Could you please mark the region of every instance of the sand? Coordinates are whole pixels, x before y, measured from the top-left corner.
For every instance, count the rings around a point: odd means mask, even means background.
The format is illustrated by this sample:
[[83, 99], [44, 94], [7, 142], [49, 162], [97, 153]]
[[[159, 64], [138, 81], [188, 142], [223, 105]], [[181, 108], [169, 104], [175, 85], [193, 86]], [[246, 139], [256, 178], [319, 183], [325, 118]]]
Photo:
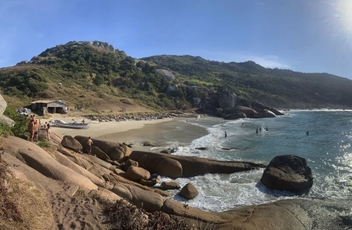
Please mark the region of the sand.
[[166, 119], [155, 120], [147, 121], [134, 121], [136, 120], [118, 122], [114, 121], [105, 122], [91, 121], [85, 119], [85, 121], [90, 123], [89, 129], [73, 129], [56, 127], [52, 127], [52, 131], [61, 136], [68, 135], [73, 136], [79, 135], [86, 136], [90, 136], [93, 138], [97, 138], [106, 135], [117, 133], [125, 132], [131, 130], [139, 129], [143, 128], [146, 124], [156, 124], [174, 120], [168, 118]]
[[[65, 135], [69, 135], [73, 137], [77, 135], [90, 137], [94, 139], [98, 139], [117, 142], [118, 143], [125, 143], [132, 144], [135, 150], [151, 150], [153, 147], [144, 146], [144, 142], [148, 141], [153, 142], [158, 146], [162, 148], [172, 145], [182, 146], [189, 145], [193, 140], [201, 137], [207, 134], [207, 131], [201, 127], [192, 125], [188, 122], [193, 118], [182, 118], [169, 118], [153, 120], [143, 120], [139, 121], [135, 120], [122, 121], [116, 122], [117, 121], [100, 122], [95, 120], [93, 121], [86, 119], [84, 121], [90, 123], [90, 127], [87, 129], [73, 129], [56, 127], [52, 126], [52, 132], [62, 137]], [[83, 117], [70, 117], [62, 115], [57, 115], [48, 119], [41, 120], [42, 125], [48, 120], [60, 119], [69, 122], [73, 120], [82, 121]]]

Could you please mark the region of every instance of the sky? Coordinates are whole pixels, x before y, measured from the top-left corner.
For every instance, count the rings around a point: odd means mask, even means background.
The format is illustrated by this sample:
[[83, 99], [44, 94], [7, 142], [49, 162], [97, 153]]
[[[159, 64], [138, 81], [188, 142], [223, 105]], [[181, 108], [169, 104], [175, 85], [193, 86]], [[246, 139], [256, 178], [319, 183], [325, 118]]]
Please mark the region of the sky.
[[352, 0], [99, 0], [0, 0], [0, 68], [12, 66], [21, 61], [28, 60], [49, 48], [72, 41], [98, 41], [107, 42], [133, 58], [141, 58], [156, 55], [186, 55], [199, 56], [205, 59], [223, 62], [244, 62], [250, 60], [268, 68], [290, 69], [294, 71], [312, 73], [320, 73], [324, 72], [352, 79]]

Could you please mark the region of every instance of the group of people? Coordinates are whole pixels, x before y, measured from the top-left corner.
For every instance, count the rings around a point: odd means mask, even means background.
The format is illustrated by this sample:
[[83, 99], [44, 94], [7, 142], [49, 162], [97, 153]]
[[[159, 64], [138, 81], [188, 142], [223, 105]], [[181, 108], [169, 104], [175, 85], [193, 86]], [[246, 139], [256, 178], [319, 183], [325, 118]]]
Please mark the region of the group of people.
[[[30, 115], [29, 117], [28, 130], [29, 134], [29, 138], [31, 142], [38, 142], [39, 131], [41, 126], [40, 120], [37, 120], [35, 115]], [[47, 122], [46, 121], [43, 127], [45, 130], [46, 134], [46, 138], [49, 142], [51, 133], [50, 124]]]
[[[258, 127], [260, 128], [256, 128], [256, 131], [257, 135], [259, 130], [261, 132], [262, 131], [262, 127]], [[265, 127], [265, 130], [268, 131], [268, 127]]]

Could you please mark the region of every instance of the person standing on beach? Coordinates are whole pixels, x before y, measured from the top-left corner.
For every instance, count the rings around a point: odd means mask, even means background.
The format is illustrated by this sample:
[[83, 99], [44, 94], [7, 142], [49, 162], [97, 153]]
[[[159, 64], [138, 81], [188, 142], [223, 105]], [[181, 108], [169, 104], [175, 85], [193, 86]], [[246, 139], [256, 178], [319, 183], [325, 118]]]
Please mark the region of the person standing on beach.
[[91, 156], [91, 151], [93, 142], [90, 136], [89, 136], [87, 142], [88, 148], [88, 152]]
[[51, 124], [47, 123], [45, 128], [46, 132], [46, 137], [49, 142], [50, 140], [50, 136], [51, 132], [50, 125]]

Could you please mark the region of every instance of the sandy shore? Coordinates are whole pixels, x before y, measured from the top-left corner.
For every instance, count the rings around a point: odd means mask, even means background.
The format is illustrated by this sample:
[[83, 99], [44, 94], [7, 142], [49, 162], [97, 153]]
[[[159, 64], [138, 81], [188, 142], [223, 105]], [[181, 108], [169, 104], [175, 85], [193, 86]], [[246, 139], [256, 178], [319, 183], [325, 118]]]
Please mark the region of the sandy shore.
[[[201, 127], [192, 125], [188, 122], [193, 118], [163, 118], [165, 119], [145, 120], [132, 120], [115, 122], [117, 121], [102, 122], [85, 119], [85, 121], [90, 123], [89, 129], [73, 129], [56, 127], [52, 126], [52, 132], [62, 137], [65, 135], [69, 135], [73, 137], [78, 135], [83, 136], [89, 136], [94, 139], [98, 139], [117, 142], [120, 143], [127, 143], [132, 144], [134, 149], [139, 150], [150, 150], [154, 147], [148, 146], [144, 146], [143, 142], [150, 141], [163, 148], [171, 145], [184, 146], [189, 145], [193, 140], [201, 137], [207, 134], [207, 131]], [[65, 117], [58, 115], [60, 116], [52, 117], [49, 119], [42, 119], [41, 122], [42, 126], [47, 121], [59, 119], [69, 122], [73, 120], [82, 121], [83, 117]]]
[[[89, 129], [72, 129], [56, 127], [52, 127], [52, 131], [60, 136], [68, 135], [73, 136], [79, 135], [86, 136], [90, 136], [93, 138], [98, 138], [102, 136], [117, 133], [125, 132], [131, 130], [142, 129], [145, 125], [149, 124], [151, 125], [160, 123], [165, 122], [171, 121], [174, 119], [169, 118], [165, 119], [147, 121], [145, 120], [139, 121], [132, 120], [130, 121], [126, 121], [114, 122], [116, 121], [106, 122], [90, 121], [85, 118], [85, 121], [90, 123]], [[78, 120], [80, 119], [75, 119]], [[68, 121], [70, 120], [65, 120]]]

